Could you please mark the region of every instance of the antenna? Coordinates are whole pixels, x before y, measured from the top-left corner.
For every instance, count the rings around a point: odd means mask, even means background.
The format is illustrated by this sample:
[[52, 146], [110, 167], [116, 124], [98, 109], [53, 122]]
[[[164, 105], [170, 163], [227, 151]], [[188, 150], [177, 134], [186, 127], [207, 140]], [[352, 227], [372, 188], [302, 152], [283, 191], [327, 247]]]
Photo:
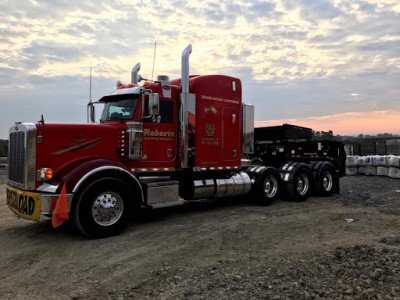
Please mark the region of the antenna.
[[90, 98], [90, 102], [92, 102], [92, 69], [90, 66], [90, 96], [89, 94]]
[[155, 40], [154, 49], [153, 64], [151, 79], [152, 82], [153, 80], [153, 76], [155, 63], [156, 49], [156, 42]]

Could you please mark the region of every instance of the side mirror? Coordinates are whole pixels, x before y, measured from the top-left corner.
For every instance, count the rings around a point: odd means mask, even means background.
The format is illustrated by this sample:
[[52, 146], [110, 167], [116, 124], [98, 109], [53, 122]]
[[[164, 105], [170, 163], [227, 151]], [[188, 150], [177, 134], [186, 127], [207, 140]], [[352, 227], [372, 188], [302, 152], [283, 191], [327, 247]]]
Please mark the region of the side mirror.
[[149, 115], [159, 115], [160, 109], [160, 104], [159, 95], [158, 93], [154, 93], [149, 95], [149, 108], [148, 106]]
[[94, 104], [93, 102], [89, 102], [87, 106], [87, 119], [88, 123], [95, 123], [95, 109]]
[[90, 111], [91, 115], [91, 123], [95, 123], [96, 116], [96, 112], [94, 104], [92, 107], [91, 105], [91, 113]]

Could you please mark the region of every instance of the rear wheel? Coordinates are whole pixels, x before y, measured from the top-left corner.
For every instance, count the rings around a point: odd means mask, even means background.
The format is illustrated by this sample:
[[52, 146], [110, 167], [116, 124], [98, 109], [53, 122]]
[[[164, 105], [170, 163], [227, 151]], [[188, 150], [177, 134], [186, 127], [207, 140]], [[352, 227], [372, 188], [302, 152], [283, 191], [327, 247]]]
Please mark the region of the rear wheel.
[[299, 168], [294, 172], [292, 182], [286, 183], [286, 191], [288, 195], [290, 200], [298, 202], [301, 201], [305, 201], [309, 197], [312, 179], [311, 181], [311, 174], [308, 168], [304, 166], [304, 167]]
[[281, 181], [279, 172], [274, 169], [270, 168], [265, 170], [261, 175], [258, 183], [256, 189], [256, 199], [259, 204], [268, 205], [275, 201], [278, 197], [280, 193], [281, 187]]
[[337, 181], [335, 177], [336, 176], [335, 171], [333, 165], [329, 163], [325, 163], [317, 170], [317, 174], [315, 180], [315, 193], [320, 196], [331, 196], [334, 191], [336, 187]]
[[73, 217], [76, 227], [84, 234], [89, 237], [96, 238], [100, 238], [115, 235], [121, 232], [127, 225], [130, 220], [134, 207], [130, 197], [130, 191], [124, 183], [116, 179], [102, 179], [91, 184], [81, 193], [75, 207]]

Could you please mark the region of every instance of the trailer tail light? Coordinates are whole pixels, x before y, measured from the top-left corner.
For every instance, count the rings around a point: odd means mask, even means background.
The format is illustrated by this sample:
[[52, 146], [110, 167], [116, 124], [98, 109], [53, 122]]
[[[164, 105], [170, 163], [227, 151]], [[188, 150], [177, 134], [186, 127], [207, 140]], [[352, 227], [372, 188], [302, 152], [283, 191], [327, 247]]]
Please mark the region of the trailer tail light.
[[45, 181], [49, 180], [53, 178], [55, 173], [54, 174], [54, 170], [50, 168], [42, 168], [37, 171], [37, 180], [40, 181]]

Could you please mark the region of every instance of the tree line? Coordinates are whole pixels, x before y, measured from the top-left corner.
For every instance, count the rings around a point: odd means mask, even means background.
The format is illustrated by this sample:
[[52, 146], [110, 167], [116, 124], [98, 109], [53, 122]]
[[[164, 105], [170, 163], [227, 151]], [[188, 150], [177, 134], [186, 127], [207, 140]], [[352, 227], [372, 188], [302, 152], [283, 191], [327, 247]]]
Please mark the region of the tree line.
[[330, 140], [341, 141], [359, 139], [366, 139], [387, 138], [400, 138], [400, 135], [393, 134], [387, 133], [383, 133], [375, 135], [362, 134], [356, 135], [358, 136], [353, 136], [335, 135], [332, 130], [328, 130], [330, 131], [313, 131], [312, 134], [312, 138], [315, 140]]

